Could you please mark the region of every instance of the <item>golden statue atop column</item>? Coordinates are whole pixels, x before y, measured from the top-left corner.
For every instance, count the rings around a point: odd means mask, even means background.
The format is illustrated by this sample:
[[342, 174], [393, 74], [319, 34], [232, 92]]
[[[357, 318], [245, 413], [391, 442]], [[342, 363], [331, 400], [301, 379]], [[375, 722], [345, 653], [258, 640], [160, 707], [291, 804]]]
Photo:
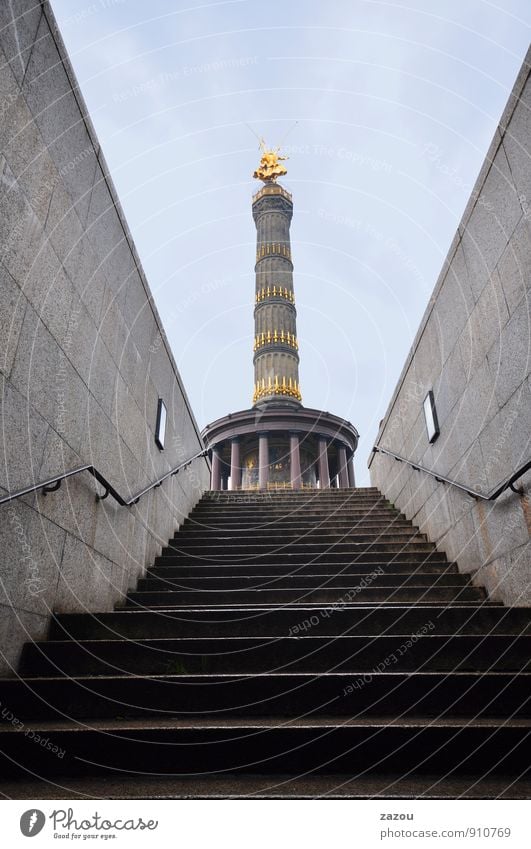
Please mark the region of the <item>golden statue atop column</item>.
[[253, 174], [253, 178], [262, 180], [264, 183], [275, 182], [277, 178], [286, 174], [287, 170], [280, 162], [285, 160], [289, 157], [281, 156], [279, 153], [280, 148], [273, 150], [268, 150], [266, 146], [265, 141], [261, 138], [260, 145], [260, 149], [262, 153], [260, 164]]

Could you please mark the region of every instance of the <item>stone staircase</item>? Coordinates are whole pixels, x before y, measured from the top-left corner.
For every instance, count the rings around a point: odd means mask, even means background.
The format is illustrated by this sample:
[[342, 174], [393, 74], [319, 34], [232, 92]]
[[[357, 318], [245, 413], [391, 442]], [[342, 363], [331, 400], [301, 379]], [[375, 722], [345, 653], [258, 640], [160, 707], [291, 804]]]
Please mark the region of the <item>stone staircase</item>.
[[25, 645], [18, 677], [0, 681], [1, 794], [9, 798], [275, 798], [530, 798], [529, 766], [531, 609], [506, 608], [487, 599], [483, 590], [475, 586], [373, 488], [328, 491], [207, 493], [137, 587], [113, 613], [55, 615], [47, 641]]

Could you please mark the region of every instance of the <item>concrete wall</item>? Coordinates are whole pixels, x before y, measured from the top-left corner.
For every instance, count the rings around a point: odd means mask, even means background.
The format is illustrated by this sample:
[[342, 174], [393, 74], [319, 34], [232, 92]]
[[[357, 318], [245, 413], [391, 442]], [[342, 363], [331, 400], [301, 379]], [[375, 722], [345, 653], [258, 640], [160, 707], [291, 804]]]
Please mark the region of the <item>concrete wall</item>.
[[[529, 373], [531, 342], [530, 298], [531, 290], [531, 108], [530, 51], [520, 73], [453, 242], [378, 435], [377, 443], [467, 486], [486, 493], [531, 458], [531, 387]], [[473, 573], [475, 582], [485, 585], [492, 597], [510, 604], [531, 604], [531, 506], [529, 502], [530, 473], [520, 481], [527, 493], [521, 497], [509, 491], [495, 502], [484, 504], [378, 453], [369, 460], [372, 481], [465, 572]], [[432, 445], [428, 444], [422, 407], [427, 390], [433, 389], [440, 423], [440, 436]]]
[[[15, 4], [0, 3], [0, 391], [2, 431], [0, 466], [0, 495], [85, 463], [93, 463], [120, 492], [128, 497], [201, 449], [201, 439], [103, 158], [48, 4], [39, 5], [33, 0], [20, 0]], [[15, 663], [23, 640], [44, 635], [51, 611], [110, 610], [158, 553], [210, 481], [207, 460], [200, 459], [129, 509], [120, 507], [111, 499], [96, 504], [95, 493], [102, 490], [87, 473], [73, 479], [56, 494], [30, 496], [0, 507], [0, 643], [3, 672]], [[153, 442], [158, 397], [164, 398], [168, 409], [166, 448], [162, 453]], [[10, 24], [11, 6], [21, 16]]]

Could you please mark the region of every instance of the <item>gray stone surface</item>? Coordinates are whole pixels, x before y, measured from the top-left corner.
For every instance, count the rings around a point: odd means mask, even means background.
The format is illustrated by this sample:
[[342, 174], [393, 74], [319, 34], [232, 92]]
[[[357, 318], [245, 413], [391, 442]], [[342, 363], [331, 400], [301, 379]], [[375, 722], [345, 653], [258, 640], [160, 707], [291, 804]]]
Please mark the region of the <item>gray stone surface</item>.
[[503, 139], [503, 145], [510, 167], [517, 195], [529, 205], [531, 198], [531, 172], [529, 164], [531, 156], [531, 88], [529, 84], [529, 67], [528, 76], [520, 94], [516, 107], [513, 112]]
[[[62, 42], [55, 32], [50, 4], [19, 0], [14, 4], [0, 4], [0, 300], [0, 398], [3, 435], [0, 463], [0, 492], [10, 492], [86, 463], [94, 464], [124, 497], [129, 497], [202, 448], [201, 439], [139, 261]], [[120, 508], [113, 500], [96, 501], [101, 488], [87, 472], [67, 482], [53, 495], [32, 494], [0, 508], [1, 584], [0, 612], [1, 672], [11, 672], [25, 640], [44, 636], [51, 611], [111, 610], [161, 550], [209, 483], [209, 465], [204, 459], [193, 462], [193, 474], [172, 478], [132, 508]], [[158, 397], [164, 397], [169, 411], [167, 449], [161, 453], [153, 441]], [[10, 5], [21, 15], [15, 27], [8, 22]], [[30, 580], [39, 592], [27, 591]]]
[[23, 487], [38, 479], [39, 470], [41, 466], [49, 425], [45, 418], [37, 412], [25, 396], [3, 377], [0, 380], [0, 419], [2, 423], [2, 438], [0, 442], [0, 484], [7, 491], [13, 491]]
[[438, 415], [439, 425], [443, 424], [452, 410], [462, 397], [467, 381], [460, 345], [455, 345], [444, 365], [444, 369], [442, 369], [433, 381], [433, 391]]
[[86, 106], [80, 111], [80, 99], [72, 90], [70, 82], [58, 55], [55, 39], [51, 35], [46, 13], [41, 20], [23, 83], [23, 94], [49, 154], [54, 163], [82, 223], [86, 225], [92, 189], [97, 168], [97, 155], [84, 121]]
[[5, 267], [0, 262], [0, 371], [4, 376], [9, 376], [14, 360], [27, 302], [26, 298]]
[[508, 309], [511, 315], [526, 295], [529, 280], [531, 276], [531, 217], [525, 215], [520, 221], [505, 251], [501, 258], [497, 269], [500, 277]]
[[483, 289], [471, 313], [460, 337], [461, 356], [466, 374], [472, 374], [480, 365], [493, 345], [500, 339], [503, 330], [509, 319], [509, 313], [498, 270], [495, 269]]
[[0, 668], [6, 673], [16, 673], [20, 651], [20, 647], [25, 641], [44, 639], [47, 633], [49, 624], [49, 617], [47, 613], [43, 615], [29, 612], [19, 608], [16, 609], [8, 605], [0, 604]]
[[2, 553], [2, 584], [0, 590], [0, 604], [40, 615], [48, 615], [54, 604], [66, 535], [64, 530], [48, 520], [21, 500], [14, 504], [8, 505], [3, 512], [0, 530], [0, 549]]
[[19, 84], [21, 84], [28, 65], [29, 58], [31, 54], [42, 13], [41, 5], [37, 2], [27, 3], [16, 3], [2, 2], [0, 6], [0, 29], [2, 33], [2, 46], [8, 63]]
[[118, 596], [114, 591], [112, 581], [112, 561], [102, 556], [92, 548], [76, 537], [67, 534], [65, 543], [64, 556], [59, 576], [54, 605], [54, 609], [69, 612], [80, 612], [104, 609], [109, 597]]
[[497, 486], [506, 476], [506, 468], [517, 468], [523, 464], [530, 455], [531, 449], [531, 399], [529, 395], [528, 385], [522, 384], [500, 411], [483, 430], [480, 438], [480, 442], [485, 463], [482, 480], [483, 488], [489, 490]]
[[522, 214], [522, 209], [504, 150], [500, 145], [496, 153], [492, 166], [489, 171], [471, 215], [464, 229], [462, 241], [470, 282], [475, 296], [477, 298], [504, 251]]
[[509, 321], [502, 331], [499, 338], [490, 351], [488, 357], [489, 364], [495, 383], [495, 394], [501, 408], [509, 398], [525, 381], [529, 375], [531, 359], [531, 308], [528, 300], [524, 298], [516, 308]]
[[[531, 458], [531, 322], [529, 305], [531, 292], [531, 111], [530, 50], [494, 138], [400, 378], [377, 438], [379, 443], [405, 457], [480, 492], [487, 494]], [[371, 480], [408, 516], [478, 584], [485, 585], [492, 598], [511, 604], [531, 604], [531, 533], [530, 473], [519, 481], [523, 495], [508, 491], [495, 502], [483, 502], [378, 453], [370, 457]], [[429, 388], [433, 388], [441, 432], [436, 442], [429, 446], [423, 424], [422, 401]]]
[[[467, 316], [473, 306], [474, 298], [470, 284], [470, 278], [467, 270], [462, 246], [460, 245], [456, 254], [455, 261], [458, 268], [449, 268], [433, 308], [432, 317], [426, 331], [435, 335], [435, 330], [440, 340], [440, 350], [431, 358], [438, 370], [450, 355], [461, 332], [466, 322]], [[416, 372], [424, 366], [421, 361], [415, 364]]]

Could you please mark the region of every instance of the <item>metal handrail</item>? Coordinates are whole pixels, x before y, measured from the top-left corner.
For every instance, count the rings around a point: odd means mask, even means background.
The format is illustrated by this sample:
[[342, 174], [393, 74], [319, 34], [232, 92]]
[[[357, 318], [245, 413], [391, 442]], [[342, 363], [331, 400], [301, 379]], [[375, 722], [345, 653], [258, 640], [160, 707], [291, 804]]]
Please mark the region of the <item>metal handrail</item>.
[[203, 457], [208, 453], [208, 448], [203, 450], [169, 471], [135, 495], [128, 499], [123, 498], [107, 479], [91, 464], [84, 465], [55, 476], [39, 483], [14, 492], [0, 498], [0, 505], [10, 502], [25, 495], [41, 490], [44, 496], [59, 489], [63, 480], [86, 471], [94, 477], [105, 489], [104, 495], [96, 495], [96, 501], [105, 500], [110, 494], [120, 506], [130, 507], [135, 504], [152, 489], [159, 487], [167, 478], [175, 475], [189, 465], [196, 459]]
[[499, 485], [488, 494], [481, 493], [446, 477], [406, 458], [388, 449], [375, 445], [372, 450], [373, 453], [381, 453], [392, 457], [398, 461], [403, 462], [410, 466], [414, 469], [425, 473], [433, 477], [439, 482], [453, 486], [474, 498], [485, 501], [491, 501], [496, 499], [508, 488], [520, 495], [524, 495], [524, 489], [515, 487], [514, 482], [531, 468], [531, 459], [522, 466], [505, 481]]

